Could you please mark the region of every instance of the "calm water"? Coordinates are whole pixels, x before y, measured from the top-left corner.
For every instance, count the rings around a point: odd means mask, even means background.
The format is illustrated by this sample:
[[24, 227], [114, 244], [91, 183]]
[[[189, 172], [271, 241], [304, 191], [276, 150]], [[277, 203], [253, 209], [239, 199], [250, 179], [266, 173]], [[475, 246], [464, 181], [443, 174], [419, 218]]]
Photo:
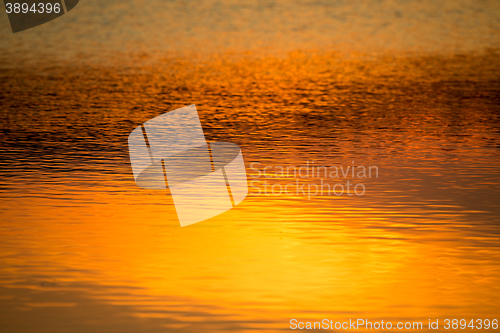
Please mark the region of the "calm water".
[[[500, 303], [500, 56], [494, 47], [499, 38], [498, 3], [459, 2], [448, 6], [423, 2], [403, 4], [367, 2], [362, 8], [318, 2], [223, 2], [167, 2], [158, 12], [138, 1], [109, 1], [108, 6], [89, 0], [61, 19], [24, 33], [12, 35], [2, 14], [0, 94], [0, 332], [160, 332], [279, 331], [289, 329], [289, 319], [309, 320], [363, 318], [375, 321], [423, 321], [450, 318], [498, 318]], [[250, 181], [258, 178], [251, 166], [301, 166], [312, 160], [318, 165], [351, 165], [378, 166], [380, 176], [364, 180], [365, 196], [258, 196], [256, 189], [236, 208], [210, 220], [180, 229], [172, 201], [165, 191], [143, 190], [135, 185], [128, 157], [127, 136], [135, 127], [161, 113], [195, 103], [208, 140], [236, 142], [242, 148]], [[269, 178], [270, 184], [285, 184], [289, 180]], [[61, 31], [67, 25], [76, 33]]]

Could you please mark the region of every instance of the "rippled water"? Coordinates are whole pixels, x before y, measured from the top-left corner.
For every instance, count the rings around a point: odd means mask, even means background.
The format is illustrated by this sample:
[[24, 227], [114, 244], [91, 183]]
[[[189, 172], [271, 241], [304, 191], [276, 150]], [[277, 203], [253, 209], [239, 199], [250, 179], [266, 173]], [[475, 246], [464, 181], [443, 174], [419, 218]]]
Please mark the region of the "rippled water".
[[[48, 24], [18, 38], [16, 46], [11, 35], [1, 43], [11, 43], [0, 72], [0, 332], [66, 332], [277, 331], [289, 328], [289, 320], [358, 319], [393, 321], [419, 320], [426, 324], [429, 318], [494, 318], [499, 314], [500, 277], [500, 55], [492, 48], [480, 51], [377, 54], [323, 47], [307, 52], [294, 43], [287, 51], [263, 54], [239, 45], [236, 53], [226, 48], [211, 57], [176, 55], [152, 47], [133, 51], [126, 47], [115, 63], [88, 63], [84, 53], [81, 63], [69, 62], [63, 46], [56, 47], [62, 58], [41, 56], [34, 63], [12, 56], [28, 48], [37, 55], [44, 53], [27, 41], [54, 28]], [[238, 207], [210, 220], [180, 229], [170, 195], [166, 191], [144, 190], [135, 185], [128, 156], [127, 137], [134, 128], [157, 115], [192, 103], [196, 104], [207, 140], [235, 142], [241, 147], [250, 181], [266, 180], [271, 184], [286, 184], [289, 179], [257, 177], [264, 167], [300, 166], [309, 162], [326, 166], [378, 166], [379, 176], [361, 180], [367, 189], [364, 196], [258, 195], [258, 184]], [[81, 35], [85, 45], [76, 51], [96, 55], [90, 38]], [[88, 14], [73, 18], [80, 25], [97, 18]], [[207, 31], [220, 43], [222, 33], [213, 27]], [[256, 40], [264, 40], [265, 30], [259, 25]], [[318, 176], [301, 179], [307, 183], [319, 183]], [[477, 27], [479, 32], [494, 28], [494, 23]], [[124, 40], [122, 35], [110, 39], [115, 46]], [[250, 6], [248, 15], [256, 20], [255, 7]], [[282, 23], [277, 30], [288, 30], [290, 23]], [[309, 46], [321, 39], [316, 31]], [[83, 1], [81, 13], [91, 10]], [[366, 32], [357, 32], [358, 38], [368, 38]], [[449, 41], [460, 40], [449, 31]], [[102, 52], [119, 52], [110, 46]], [[53, 25], [63, 25], [62, 17]], [[482, 41], [498, 38], [493, 34]]]

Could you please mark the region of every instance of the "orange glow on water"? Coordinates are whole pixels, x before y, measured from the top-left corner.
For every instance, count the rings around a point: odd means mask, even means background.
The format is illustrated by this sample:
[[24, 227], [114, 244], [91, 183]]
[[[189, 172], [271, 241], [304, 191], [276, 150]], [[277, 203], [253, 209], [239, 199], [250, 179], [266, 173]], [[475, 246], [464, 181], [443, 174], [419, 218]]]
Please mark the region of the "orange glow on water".
[[[46, 318], [57, 318], [56, 330], [79, 329], [130, 327], [135, 330], [240, 331], [288, 329], [291, 317], [303, 320], [382, 319], [388, 321], [441, 319], [448, 318], [492, 318], [498, 313], [499, 279], [498, 179], [498, 99], [497, 92], [498, 55], [364, 59], [329, 53], [306, 54], [297, 51], [283, 57], [223, 57], [205, 62], [170, 59], [154, 67], [134, 68], [128, 75], [94, 66], [68, 76], [63, 68], [48, 68], [52, 82], [36, 76], [21, 87], [49, 97], [41, 101], [35, 118], [30, 108], [21, 108], [17, 114], [2, 113], [11, 132], [1, 140], [7, 148], [1, 165], [6, 181], [2, 184], [0, 298], [8, 325], [13, 328], [23, 317], [39, 323]], [[250, 181], [257, 176], [250, 166], [253, 161], [263, 166], [299, 166], [310, 160], [319, 165], [377, 165], [380, 177], [366, 179], [366, 196], [337, 196], [257, 196], [254, 192], [236, 208], [202, 223], [180, 229], [169, 192], [139, 189], [134, 183], [127, 155], [126, 138], [132, 128], [161, 113], [183, 105], [185, 100], [197, 104], [207, 139], [237, 142], [242, 148]], [[11, 79], [28, 74], [8, 71], [12, 106], [29, 102], [31, 98]], [[286, 181], [270, 177], [274, 185]]]

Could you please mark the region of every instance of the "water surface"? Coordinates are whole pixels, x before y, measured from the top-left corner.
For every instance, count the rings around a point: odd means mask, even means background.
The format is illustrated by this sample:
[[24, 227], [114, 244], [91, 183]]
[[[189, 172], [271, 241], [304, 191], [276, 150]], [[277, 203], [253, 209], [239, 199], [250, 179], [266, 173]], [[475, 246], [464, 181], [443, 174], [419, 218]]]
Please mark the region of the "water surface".
[[[471, 17], [469, 33], [476, 37], [487, 31], [480, 42], [462, 41], [453, 30], [432, 28], [442, 41], [463, 45], [461, 50], [431, 46], [415, 38], [399, 52], [384, 44], [385, 32], [364, 50], [320, 45], [319, 23], [303, 14], [313, 30], [297, 30], [300, 36], [312, 35], [304, 50], [292, 35], [289, 48], [271, 47], [277, 36], [262, 29], [265, 20], [253, 12], [258, 9], [277, 20], [270, 1], [259, 7], [229, 6], [229, 12], [242, 11], [259, 22], [254, 40], [238, 30], [231, 37], [263, 42], [272, 50], [264, 53], [243, 43], [192, 56], [173, 52], [142, 31], [137, 36], [152, 39], [142, 50], [122, 44], [130, 26], [116, 23], [119, 11], [141, 1], [110, 4], [117, 16], [103, 15], [120, 29], [102, 49], [109, 62], [89, 61], [97, 54], [92, 44], [103, 31], [91, 24], [79, 37], [84, 44], [67, 49], [51, 43], [71, 37], [66, 33], [50, 34], [50, 30], [68, 23], [69, 15], [18, 37], [8, 36], [0, 77], [0, 318], [1, 332], [134, 332], [277, 331], [289, 329], [289, 320], [358, 319], [394, 321], [494, 318], [499, 314], [500, 226], [500, 56], [489, 41], [496, 39], [495, 11], [476, 10], [479, 17], [493, 17], [489, 24], [476, 24], [473, 7], [448, 8], [454, 15]], [[192, 103], [196, 103], [207, 140], [236, 142], [242, 149], [250, 182], [258, 173], [249, 166], [300, 166], [311, 160], [318, 165], [353, 165], [378, 166], [379, 176], [364, 180], [365, 196], [329, 196], [257, 195], [256, 189], [236, 208], [210, 220], [180, 229], [172, 202], [166, 191], [143, 190], [135, 185], [127, 152], [127, 136], [134, 128], [157, 115]], [[89, 15], [91, 0], [74, 9], [74, 25], [83, 26], [101, 16]], [[287, 7], [296, 16], [303, 7], [319, 15], [328, 4], [295, 2]], [[209, 27], [204, 38], [192, 33], [192, 39], [222, 42], [225, 37], [216, 24]], [[362, 10], [345, 15], [365, 22], [385, 23], [385, 13], [372, 18]], [[371, 40], [364, 24], [360, 31], [343, 27], [362, 40]], [[138, 20], [162, 20], [162, 15], [138, 13]], [[423, 3], [429, 14], [421, 19], [432, 25], [434, 11]], [[207, 8], [207, 19], [217, 20], [221, 12]], [[49, 49], [40, 48], [40, 36], [50, 39]], [[291, 29], [292, 23], [285, 20], [276, 31]], [[269, 178], [271, 184], [284, 184], [289, 180]], [[447, 15], [442, 24], [450, 28], [451, 16]], [[168, 2], [180, 13], [183, 5]], [[75, 63], [72, 52], [82, 52]], [[304, 180], [313, 183], [320, 180], [315, 177]], [[339, 8], [349, 13], [347, 3]], [[16, 57], [29, 49], [30, 55]], [[237, 22], [235, 17], [222, 22]]]

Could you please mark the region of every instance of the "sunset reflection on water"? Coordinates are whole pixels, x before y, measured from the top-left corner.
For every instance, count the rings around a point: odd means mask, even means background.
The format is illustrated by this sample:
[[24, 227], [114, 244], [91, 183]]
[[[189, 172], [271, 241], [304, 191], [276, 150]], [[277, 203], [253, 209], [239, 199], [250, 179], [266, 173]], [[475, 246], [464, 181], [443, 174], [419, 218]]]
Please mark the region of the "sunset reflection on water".
[[[357, 318], [393, 320], [459, 317], [463, 318], [490, 317], [497, 313], [499, 256], [498, 239], [498, 161], [498, 83], [484, 79], [468, 83], [461, 80], [497, 59], [497, 54], [471, 57], [363, 61], [343, 60], [329, 54], [312, 56], [293, 54], [284, 59], [234, 60], [229, 66], [216, 63], [192, 64], [199, 70], [183, 74], [184, 64], [165, 65], [161, 70], [144, 68], [140, 74], [113, 75], [96, 67], [63, 88], [58, 88], [68, 79], [59, 68], [49, 69], [51, 84], [34, 74], [27, 89], [38, 92], [37, 97], [16, 93], [13, 85], [9, 102], [29, 105], [30, 99], [44, 96], [36, 111], [23, 107], [16, 114], [2, 112], [8, 127], [2, 142], [2, 230], [2, 312], [11, 318], [30, 318], [29, 323], [16, 323], [28, 331], [32, 322], [43, 322], [47, 316], [60, 319], [46, 328], [84, 330], [96, 327], [119, 331], [123, 324], [131, 329], [152, 330], [162, 327], [183, 330], [267, 330], [287, 328], [291, 317], [305, 320]], [[320, 165], [377, 165], [380, 177], [367, 179], [365, 196], [264, 196], [253, 192], [237, 208], [204, 222], [180, 229], [168, 192], [136, 188], [127, 155], [126, 136], [137, 124], [179, 106], [186, 98], [197, 105], [207, 139], [237, 142], [242, 148], [250, 180], [260, 179], [250, 166], [302, 165], [311, 160]], [[86, 88], [96, 76], [104, 83], [89, 100]], [[6, 73], [11, 83], [18, 74], [13, 71]], [[173, 79], [167, 76], [175, 69], [179, 74]]]
[[[392, 321], [422, 321], [425, 328], [429, 319], [498, 319], [500, 284], [500, 168], [500, 56], [494, 49], [459, 53], [370, 53], [316, 49], [285, 52], [278, 54], [220, 52], [206, 57], [165, 56], [141, 61], [137, 54], [110, 64], [76, 64], [45, 58], [25, 66], [11, 59], [0, 71], [0, 174], [0, 332], [133, 332], [278, 331], [288, 329], [291, 317], [303, 321], [362, 319]], [[367, 192], [362, 196], [336, 196], [258, 195], [255, 187], [239, 206], [208, 220], [181, 229], [168, 191], [141, 189], [135, 185], [128, 155], [127, 137], [134, 128], [159, 114], [195, 103], [208, 141], [231, 141], [241, 146], [249, 181], [265, 179], [273, 184], [286, 184], [290, 179], [260, 176], [250, 167], [302, 166], [308, 161], [325, 166], [378, 166], [378, 176], [362, 180]], [[319, 182], [317, 176], [302, 181]]]

